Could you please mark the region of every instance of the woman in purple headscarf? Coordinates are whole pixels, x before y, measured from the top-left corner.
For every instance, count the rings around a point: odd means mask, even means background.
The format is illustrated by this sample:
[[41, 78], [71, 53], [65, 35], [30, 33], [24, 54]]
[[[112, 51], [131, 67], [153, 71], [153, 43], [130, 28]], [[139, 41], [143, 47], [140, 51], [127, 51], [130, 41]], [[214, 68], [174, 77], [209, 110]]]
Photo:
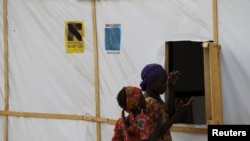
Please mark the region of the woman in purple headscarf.
[[[140, 84], [142, 91], [144, 91], [144, 94], [147, 105], [146, 106], [146, 111], [150, 117], [154, 117], [161, 116], [162, 118], [160, 129], [160, 134], [158, 138], [157, 137], [157, 141], [172, 141], [172, 138], [170, 132], [170, 128], [181, 115], [186, 108], [192, 102], [192, 98], [186, 103], [185, 104], [181, 101], [175, 110], [174, 88], [175, 85], [178, 79], [181, 74], [179, 71], [174, 71], [168, 74], [167, 76], [167, 73], [165, 69], [159, 64], [153, 63], [154, 64], [149, 64], [144, 67], [141, 73], [141, 78], [142, 80]], [[169, 92], [168, 98], [166, 102], [161, 99], [160, 95], [165, 93], [167, 88], [168, 88]], [[158, 114], [160, 113], [161, 115]]]

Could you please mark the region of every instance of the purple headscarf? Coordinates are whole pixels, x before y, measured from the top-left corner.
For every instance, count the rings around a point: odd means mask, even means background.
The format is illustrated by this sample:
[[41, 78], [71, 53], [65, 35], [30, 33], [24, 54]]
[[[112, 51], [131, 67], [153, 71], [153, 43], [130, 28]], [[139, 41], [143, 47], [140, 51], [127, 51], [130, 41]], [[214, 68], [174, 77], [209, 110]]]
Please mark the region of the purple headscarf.
[[149, 64], [144, 67], [141, 73], [141, 77], [142, 81], [140, 84], [141, 89], [144, 91], [146, 90], [146, 85], [148, 84], [157, 78], [162, 74], [166, 72], [166, 71], [160, 64], [152, 63], [153, 64]]

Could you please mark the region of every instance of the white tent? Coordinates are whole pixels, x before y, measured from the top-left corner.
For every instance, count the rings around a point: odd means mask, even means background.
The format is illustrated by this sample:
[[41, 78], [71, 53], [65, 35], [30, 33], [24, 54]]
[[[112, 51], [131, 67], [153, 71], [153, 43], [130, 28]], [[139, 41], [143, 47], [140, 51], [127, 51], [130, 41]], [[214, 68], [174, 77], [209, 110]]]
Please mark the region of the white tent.
[[[123, 85], [134, 85], [139, 86], [141, 69], [146, 64], [154, 62], [163, 64], [165, 56], [164, 50], [166, 41], [203, 41], [214, 40], [215, 25], [218, 26], [218, 41], [221, 46], [221, 84], [222, 92], [223, 124], [249, 124], [250, 112], [249, 107], [250, 75], [248, 71], [250, 67], [248, 60], [250, 53], [250, 48], [247, 42], [250, 35], [250, 20], [247, 14], [250, 10], [250, 0], [244, 0], [151, 0], [29, 0], [0, 0], [0, 16], [0, 71], [0, 141], [77, 141], [81, 140], [96, 141], [107, 141], [111, 139], [113, 132], [114, 122], [120, 115], [120, 109], [116, 101], [116, 94]], [[66, 24], [73, 21], [79, 22], [83, 27], [83, 52], [71, 53], [66, 52]], [[108, 52], [105, 48], [105, 27], [113, 24], [118, 25], [121, 32], [119, 52]], [[207, 133], [196, 133], [172, 131], [173, 141], [207, 141]], [[218, 11], [217, 15], [218, 21], [214, 25], [214, 5], [216, 1]]]

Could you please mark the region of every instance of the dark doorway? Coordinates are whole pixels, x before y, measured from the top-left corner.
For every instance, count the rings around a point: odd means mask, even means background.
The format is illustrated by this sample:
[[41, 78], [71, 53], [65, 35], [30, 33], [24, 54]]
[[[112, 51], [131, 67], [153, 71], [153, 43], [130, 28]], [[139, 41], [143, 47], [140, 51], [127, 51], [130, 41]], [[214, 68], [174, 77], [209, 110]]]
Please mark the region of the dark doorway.
[[182, 74], [175, 87], [176, 102], [181, 99], [187, 99], [192, 96], [196, 97], [195, 98], [192, 104], [188, 110], [182, 116], [177, 123], [198, 124], [206, 124], [205, 113], [205, 103], [204, 74], [204, 70], [203, 53], [202, 42], [184, 41], [177, 41], [173, 42], [167, 42], [168, 52], [168, 68], [169, 72], [176, 70], [180, 71]]

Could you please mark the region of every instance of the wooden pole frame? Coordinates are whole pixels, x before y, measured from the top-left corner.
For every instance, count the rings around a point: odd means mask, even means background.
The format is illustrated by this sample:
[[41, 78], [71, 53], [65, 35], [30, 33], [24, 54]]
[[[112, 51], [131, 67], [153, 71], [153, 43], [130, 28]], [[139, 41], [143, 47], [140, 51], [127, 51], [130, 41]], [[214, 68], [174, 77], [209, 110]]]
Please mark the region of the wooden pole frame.
[[[202, 46], [203, 46], [204, 64], [204, 70], [205, 92], [205, 97], [206, 117], [206, 124], [223, 124], [223, 115], [221, 87], [221, 83], [220, 52], [221, 46], [219, 45], [218, 38], [218, 23], [217, 0], [213, 0], [212, 4], [213, 6], [213, 34], [214, 42], [204, 42]], [[171, 128], [172, 131], [182, 132], [203, 133], [207, 133], [207, 129], [205, 128], [196, 128], [196, 127], [192, 125], [182, 126], [177, 126], [173, 125]], [[169, 56], [165, 56], [165, 68], [168, 68], [168, 64]], [[169, 47], [168, 43], [166, 43], [165, 54], [169, 54]]]
[[218, 11], [217, 8], [218, 10], [217, 2], [218, 4], [217, 0], [213, 0], [213, 38], [215, 43], [218, 44]]
[[0, 111], [0, 115], [8, 116], [23, 117], [40, 118], [60, 119], [77, 120], [82, 120], [86, 121], [95, 122], [111, 124], [115, 124], [116, 120], [111, 119], [107, 118], [98, 117], [92, 116], [81, 115], [73, 114], [63, 114], [45, 113], [27, 112], [8, 111], [7, 111]]
[[[94, 65], [95, 71], [95, 92], [96, 108], [96, 117], [99, 118], [100, 118], [100, 103], [99, 86], [99, 68], [98, 57], [98, 53], [97, 32], [96, 14], [96, 2], [95, 0], [91, 0], [92, 7], [92, 11], [93, 33], [94, 49]], [[101, 123], [97, 121], [96, 126], [97, 141], [101, 141]]]
[[217, 0], [213, 0], [213, 25], [214, 41], [213, 43], [209, 43], [209, 51], [210, 75], [210, 81], [212, 82], [210, 86], [211, 92], [211, 100], [212, 108], [211, 106], [212, 118], [212, 124], [223, 124], [223, 115], [222, 98], [221, 79], [221, 74], [220, 55], [221, 47], [219, 44], [218, 25], [218, 2]]
[[[4, 29], [3, 27], [4, 39], [4, 111], [8, 111], [9, 109], [9, 76], [8, 78], [9, 74], [8, 68], [9, 70], [8, 57], [8, 29], [7, 12], [7, 0], [3, 0], [3, 23]], [[8, 116], [5, 116], [4, 119], [4, 134], [3, 139], [4, 141], [8, 141]]]

